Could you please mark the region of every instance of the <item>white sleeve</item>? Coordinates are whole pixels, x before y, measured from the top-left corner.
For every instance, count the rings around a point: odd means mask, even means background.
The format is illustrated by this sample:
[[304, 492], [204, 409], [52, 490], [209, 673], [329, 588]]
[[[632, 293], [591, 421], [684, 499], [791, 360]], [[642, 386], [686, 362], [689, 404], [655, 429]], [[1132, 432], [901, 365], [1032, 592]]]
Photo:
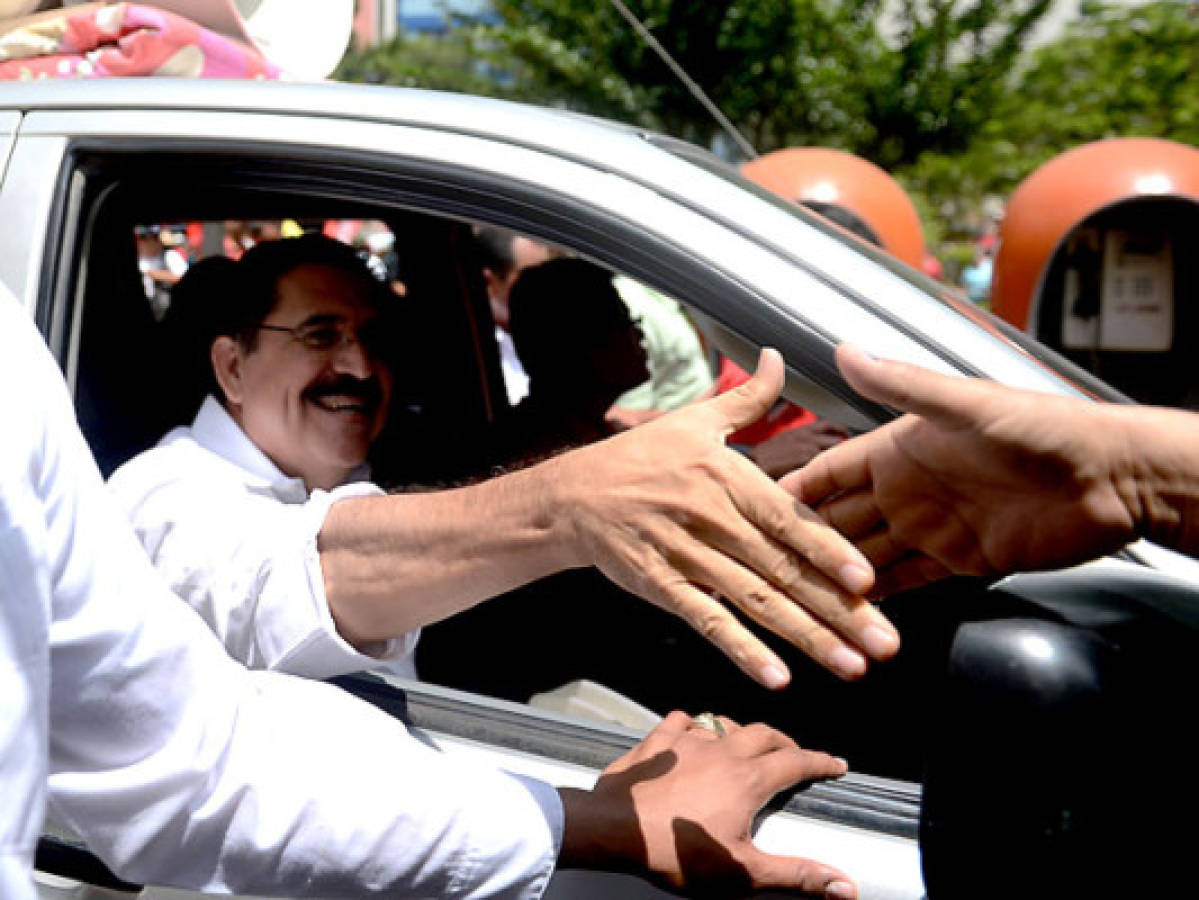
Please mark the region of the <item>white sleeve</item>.
[[[80, 435], [58, 373], [31, 325], [14, 305], [0, 298], [0, 376], [24, 389], [0, 391], [0, 419], [35, 423], [15, 432], [23, 457], [9, 445], [0, 474], [0, 495], [35, 498], [18, 509], [0, 537], [6, 551], [5, 570], [28, 569], [14, 584], [39, 584], [50, 601], [49, 631], [23, 626], [17, 643], [50, 650], [18, 657], [36, 661], [26, 678], [49, 683], [48, 808], [54, 820], [72, 828], [124, 878], [204, 890], [293, 895], [539, 896], [550, 874], [561, 838], [562, 814], [556, 791], [546, 785], [449, 760], [409, 735], [400, 723], [332, 687], [275, 673], [250, 672], [231, 660], [194, 612], [170, 596], [112, 502]], [[38, 599], [6, 595], [5, 606]]]
[[111, 478], [108, 486], [126, 512], [148, 556], [175, 593], [196, 610], [234, 658], [251, 668], [274, 670], [311, 678], [326, 678], [407, 659], [415, 649], [420, 629], [360, 650], [346, 642], [338, 632], [328, 605], [316, 539], [330, 506], [339, 499], [383, 492], [366, 482], [315, 493], [304, 504], [287, 504], [268, 494], [257, 493], [229, 473], [232, 465], [190, 442], [156, 447], [121, 467]]

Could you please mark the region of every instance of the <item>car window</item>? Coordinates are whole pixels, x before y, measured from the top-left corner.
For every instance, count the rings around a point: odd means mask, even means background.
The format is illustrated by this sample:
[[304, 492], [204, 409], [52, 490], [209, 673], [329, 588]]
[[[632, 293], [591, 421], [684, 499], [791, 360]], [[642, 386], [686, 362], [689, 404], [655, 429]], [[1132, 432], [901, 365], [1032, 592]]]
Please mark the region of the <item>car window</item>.
[[[106, 473], [194, 415], [197, 395], [185, 395], [172, 333], [172, 289], [178, 273], [208, 254], [235, 255], [251, 242], [317, 229], [357, 245], [394, 292], [400, 315], [391, 359], [398, 385], [388, 426], [371, 455], [375, 479], [390, 490], [429, 490], [480, 478], [562, 448], [544, 446], [524, 425], [506, 389], [502, 352], [476, 241], [479, 229], [513, 223], [461, 217], [380, 201], [377, 179], [366, 186], [349, 174], [327, 175], [320, 196], [290, 187], [268, 190], [253, 182], [252, 173], [282, 162], [257, 157], [206, 170], [184, 154], [137, 161], [103, 153], [87, 160], [92, 186], [73, 226], [81, 235], [70, 295], [83, 305], [70, 351], [76, 358], [74, 387], [81, 425]], [[848, 757], [859, 771], [914, 781], [920, 778], [920, 730], [958, 600], [976, 586], [961, 583], [928, 592], [918, 605], [900, 597], [887, 603], [913, 652], [857, 685], [842, 683], [775, 638], [762, 634], [793, 668], [794, 685], [774, 695], [757, 687], [685, 623], [622, 591], [591, 569], [555, 575], [425, 629], [415, 658], [420, 677], [433, 684], [576, 716], [618, 722], [637, 731], [673, 708], [710, 709], [743, 721], [766, 720], [805, 743]], [[570, 240], [547, 243], [544, 230], [531, 228], [516, 235], [549, 244], [553, 257], [582, 261], [607, 279], [622, 278], [656, 290], [687, 322], [704, 323], [685, 286], [708, 290], [725, 275], [705, 270], [702, 259], [657, 272], [642, 257], [623, 269], [618, 247]], [[701, 327], [697, 337], [714, 376], [720, 367], [716, 344]], [[185, 171], [189, 187], [164, 198], [162, 179], [182, 185]]]

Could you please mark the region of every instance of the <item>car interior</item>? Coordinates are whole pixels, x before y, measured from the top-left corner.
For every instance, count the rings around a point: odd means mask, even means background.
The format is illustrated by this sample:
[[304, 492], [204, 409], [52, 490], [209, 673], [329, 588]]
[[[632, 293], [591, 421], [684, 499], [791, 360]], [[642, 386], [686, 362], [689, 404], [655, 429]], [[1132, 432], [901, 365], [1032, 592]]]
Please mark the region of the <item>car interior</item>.
[[[186, 372], [179, 315], [154, 312], [139, 270], [134, 234], [156, 224], [196, 222], [219, 228], [227, 220], [299, 223], [303, 226], [366, 220], [383, 224], [394, 235], [403, 294], [396, 297], [397, 317], [392, 358], [396, 387], [390, 420], [371, 457], [374, 478], [388, 490], [430, 490], [495, 475], [494, 434], [509, 411], [482, 274], [471, 250], [474, 220], [425, 211], [409, 201], [397, 202], [365, 175], [344, 174], [315, 183], [264, 184], [264, 162], [179, 155], [125, 157], [101, 153], [78, 160], [79, 180], [53, 284], [75, 325], [61, 347], [82, 428], [105, 475], [176, 426], [188, 423], [197, 408], [194, 373]], [[419, 675], [430, 683], [516, 703], [584, 680], [659, 715], [673, 709], [714, 710], [740, 721], [764, 720], [788, 732], [801, 743], [845, 756], [857, 771], [913, 782], [921, 780], [922, 740], [951, 637], [965, 615], [986, 618], [1012, 599], [987, 598], [974, 581], [943, 583], [913, 596], [890, 597], [883, 607], [903, 633], [905, 653], [853, 685], [842, 682], [751, 622], [792, 669], [793, 683], [780, 693], [760, 689], [682, 621], [617, 588], [594, 570], [576, 570], [547, 578], [424, 629], [416, 658]], [[597, 255], [594, 248], [561, 242], [559, 250], [581, 253], [617, 272], [622, 260]], [[979, 599], [963, 613], [962, 596], [968, 594]]]

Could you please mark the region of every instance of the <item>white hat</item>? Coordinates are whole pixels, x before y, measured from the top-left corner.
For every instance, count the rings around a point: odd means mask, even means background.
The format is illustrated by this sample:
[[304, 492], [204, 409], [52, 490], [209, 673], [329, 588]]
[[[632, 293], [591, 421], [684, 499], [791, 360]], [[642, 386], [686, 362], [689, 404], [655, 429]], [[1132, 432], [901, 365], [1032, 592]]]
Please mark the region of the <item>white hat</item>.
[[[329, 76], [347, 49], [352, 31], [354, 12], [354, 0], [138, 0], [187, 18], [208, 29], [251, 45], [288, 75], [301, 80], [319, 80]], [[67, 0], [68, 6], [85, 0]]]

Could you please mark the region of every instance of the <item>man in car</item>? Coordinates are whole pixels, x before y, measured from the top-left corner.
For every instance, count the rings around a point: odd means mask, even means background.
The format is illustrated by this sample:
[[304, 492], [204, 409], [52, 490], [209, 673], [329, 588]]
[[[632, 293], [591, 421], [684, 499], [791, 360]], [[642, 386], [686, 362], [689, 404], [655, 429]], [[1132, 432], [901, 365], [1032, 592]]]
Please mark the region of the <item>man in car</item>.
[[555, 865], [633, 871], [675, 888], [744, 893], [751, 889], [802, 890], [845, 899], [857, 893], [841, 873], [820, 864], [762, 854], [749, 839], [750, 820], [774, 792], [799, 780], [840, 775], [844, 762], [803, 750], [773, 729], [670, 716], [637, 747], [608, 767], [591, 791], [555, 788], [449, 758], [412, 737], [401, 723], [325, 684], [248, 670], [228, 657], [197, 617], [170, 596], [107, 494], [74, 419], [74, 411], [56, 366], [25, 312], [0, 288], [0, 374], [9, 388], [0, 393], [0, 416], [6, 424], [0, 454], [0, 891], [5, 900], [31, 900], [38, 894], [30, 872], [43, 817], [79, 835], [124, 878], [239, 894], [303, 896], [538, 897]]
[[848, 382], [864, 396], [910, 413], [882, 427], [825, 452], [804, 469], [785, 478], [783, 484], [857, 544], [877, 569], [876, 591], [883, 594], [920, 586], [950, 574], [991, 575], [1059, 568], [1099, 557], [1142, 537], [1192, 555], [1199, 555], [1199, 415], [1171, 409], [1096, 403], [1017, 390], [980, 380], [949, 377], [898, 362], [877, 360], [850, 346], [841, 346], [836, 359]]
[[317, 235], [259, 245], [236, 264], [236, 278], [215, 302], [222, 315], [212, 331], [211, 362], [220, 398], [207, 398], [191, 428], [177, 430], [115, 473], [111, 483], [152, 558], [179, 594], [201, 613], [236, 658], [252, 666], [323, 677], [402, 659], [411, 651], [418, 628], [560, 569], [595, 565], [619, 585], [684, 618], [760, 683], [777, 689], [790, 678], [784, 664], [711, 595], [715, 591], [843, 677], [860, 677], [870, 658], [893, 655], [899, 639], [888, 621], [860, 596], [871, 584], [870, 570], [858, 551], [722, 442], [725, 435], [763, 414], [782, 388], [782, 364], [776, 353], [765, 353], [758, 375], [741, 389], [602, 442], [483, 483], [446, 491], [385, 496], [365, 479], [362, 463], [386, 416], [392, 376], [379, 357], [381, 289], [348, 247]]

